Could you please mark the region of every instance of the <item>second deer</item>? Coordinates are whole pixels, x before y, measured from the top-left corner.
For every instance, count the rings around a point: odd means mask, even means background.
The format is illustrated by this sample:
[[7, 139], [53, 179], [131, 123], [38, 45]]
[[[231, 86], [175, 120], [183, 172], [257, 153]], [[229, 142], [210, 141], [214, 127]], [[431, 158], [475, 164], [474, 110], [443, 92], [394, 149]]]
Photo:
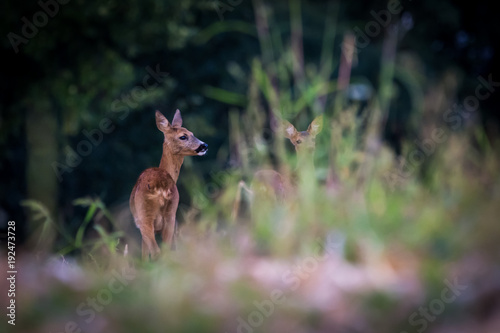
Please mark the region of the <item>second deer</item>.
[[[279, 202], [282, 202], [290, 198], [295, 189], [295, 182], [291, 179], [274, 170], [258, 170], [254, 175], [251, 190], [244, 181], [240, 181], [237, 192], [236, 200], [233, 209], [232, 216], [233, 220], [237, 217], [241, 200], [241, 193], [243, 189], [253, 197], [257, 193], [266, 199], [270, 198]], [[314, 171], [313, 157], [315, 149], [315, 138], [321, 132], [323, 124], [323, 116], [321, 115], [313, 120], [306, 131], [298, 131], [289, 121], [284, 121], [284, 134], [294, 146], [297, 154], [297, 169], [299, 173], [303, 172], [305, 173]]]
[[164, 134], [163, 151], [160, 166], [144, 170], [139, 177], [132, 191], [130, 198], [130, 208], [136, 225], [140, 230], [142, 237], [142, 259], [147, 260], [150, 255], [154, 259], [159, 255], [160, 249], [155, 239], [155, 233], [160, 231], [164, 245], [172, 245], [175, 230], [176, 214], [179, 201], [179, 195], [176, 184], [185, 156], [200, 156], [205, 155], [209, 146], [195, 137], [193, 133], [182, 127], [182, 118], [179, 110], [177, 110], [171, 124], [160, 112], [156, 110], [156, 126]]

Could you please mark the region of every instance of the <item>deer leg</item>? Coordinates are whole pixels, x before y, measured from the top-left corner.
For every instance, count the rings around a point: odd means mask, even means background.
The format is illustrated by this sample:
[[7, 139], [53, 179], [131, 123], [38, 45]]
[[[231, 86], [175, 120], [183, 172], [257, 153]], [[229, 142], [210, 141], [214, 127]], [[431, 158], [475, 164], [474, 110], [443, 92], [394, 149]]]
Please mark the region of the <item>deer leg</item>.
[[174, 214], [173, 219], [169, 218], [166, 222], [166, 223], [162, 231], [162, 240], [166, 247], [171, 248], [173, 245], [174, 240], [175, 224], [176, 223], [175, 219], [175, 215]]
[[[149, 260], [149, 256], [151, 255], [151, 259], [155, 259], [160, 253], [160, 249], [156, 241], [153, 227], [149, 227], [141, 229], [142, 239], [142, 260]], [[154, 221], [149, 224], [153, 226]]]
[[176, 224], [176, 214], [178, 206], [179, 200], [179, 196], [177, 191], [173, 191], [172, 198], [167, 207], [164, 216], [163, 214], [164, 224], [162, 231], [162, 239], [163, 243], [171, 249], [174, 245], [174, 241]]

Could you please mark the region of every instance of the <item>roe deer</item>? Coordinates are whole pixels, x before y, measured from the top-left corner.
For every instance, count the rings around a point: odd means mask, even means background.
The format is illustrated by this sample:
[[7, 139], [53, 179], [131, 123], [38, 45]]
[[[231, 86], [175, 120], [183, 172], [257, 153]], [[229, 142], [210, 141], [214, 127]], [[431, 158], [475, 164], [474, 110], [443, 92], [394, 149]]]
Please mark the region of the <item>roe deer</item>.
[[[257, 192], [266, 199], [276, 200], [282, 202], [289, 198], [295, 189], [295, 182], [291, 179], [274, 170], [258, 170], [254, 175], [252, 184], [250, 190], [244, 181], [240, 181], [238, 186], [236, 198], [233, 208], [232, 216], [233, 220], [238, 216], [242, 188], [252, 196]], [[283, 121], [285, 137], [289, 139], [294, 146], [297, 154], [297, 168], [298, 172], [310, 172], [314, 171], [313, 156], [315, 149], [315, 138], [321, 132], [323, 123], [323, 116], [319, 115], [313, 120], [306, 131], [297, 131], [295, 127], [287, 121]]]
[[161, 112], [156, 111], [156, 126], [164, 134], [163, 151], [160, 166], [144, 170], [139, 177], [132, 191], [130, 198], [130, 208], [136, 225], [140, 230], [142, 237], [142, 260], [148, 259], [150, 254], [153, 259], [159, 255], [160, 250], [155, 238], [155, 232], [161, 232], [162, 239], [165, 244], [172, 246], [175, 231], [176, 213], [179, 201], [179, 195], [176, 184], [183, 161], [185, 156], [206, 155], [208, 145], [195, 137], [193, 133], [182, 127], [182, 118], [179, 110], [177, 109], [171, 125]]

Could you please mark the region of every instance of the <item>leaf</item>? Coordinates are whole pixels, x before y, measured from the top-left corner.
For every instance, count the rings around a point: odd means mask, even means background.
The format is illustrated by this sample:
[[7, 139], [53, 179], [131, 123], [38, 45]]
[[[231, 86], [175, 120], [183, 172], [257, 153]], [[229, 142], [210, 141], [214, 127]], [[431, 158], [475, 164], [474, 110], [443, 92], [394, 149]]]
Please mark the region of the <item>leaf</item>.
[[197, 44], [204, 44], [208, 43], [210, 39], [219, 34], [226, 32], [238, 32], [246, 34], [257, 37], [255, 26], [256, 25], [250, 24], [242, 21], [232, 20], [229, 21], [217, 22], [212, 24], [197, 34], [197, 35], [193, 41]]
[[81, 248], [83, 236], [86, 228], [89, 223], [94, 215], [97, 209], [97, 204], [94, 202], [90, 207], [85, 217], [83, 222], [79, 228], [76, 235], [75, 240], [75, 245], [77, 248]]
[[37, 220], [43, 219], [43, 227], [42, 231], [38, 239], [38, 244], [46, 237], [48, 230], [49, 226], [52, 225], [58, 233], [62, 235], [68, 242], [73, 242], [72, 238], [62, 229], [61, 229], [57, 223], [55, 223], [46, 207], [39, 201], [28, 199], [30, 200], [24, 200], [20, 202], [21, 206], [27, 207], [31, 209], [34, 214], [32, 219]]
[[247, 103], [248, 103], [245, 95], [240, 94], [232, 92], [219, 88], [211, 86], [205, 86], [203, 89], [203, 93], [205, 96], [224, 103], [237, 106], [246, 107]]

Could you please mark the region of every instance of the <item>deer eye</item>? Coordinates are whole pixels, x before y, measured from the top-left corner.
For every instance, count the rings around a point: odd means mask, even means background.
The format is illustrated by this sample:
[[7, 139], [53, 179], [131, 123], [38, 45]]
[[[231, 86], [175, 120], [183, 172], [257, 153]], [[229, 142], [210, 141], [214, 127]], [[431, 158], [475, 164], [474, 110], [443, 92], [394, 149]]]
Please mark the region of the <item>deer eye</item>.
[[302, 142], [300, 139], [296, 141], [296, 144], [301, 144]]
[[187, 140], [187, 136], [185, 135], [181, 135], [183, 136], [179, 137], [180, 140]]

